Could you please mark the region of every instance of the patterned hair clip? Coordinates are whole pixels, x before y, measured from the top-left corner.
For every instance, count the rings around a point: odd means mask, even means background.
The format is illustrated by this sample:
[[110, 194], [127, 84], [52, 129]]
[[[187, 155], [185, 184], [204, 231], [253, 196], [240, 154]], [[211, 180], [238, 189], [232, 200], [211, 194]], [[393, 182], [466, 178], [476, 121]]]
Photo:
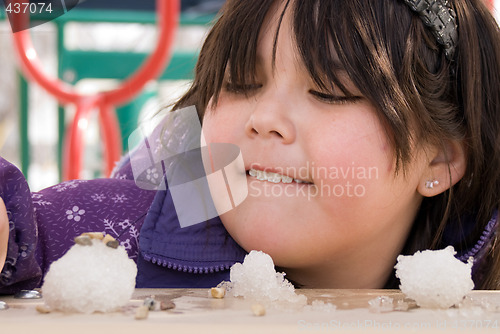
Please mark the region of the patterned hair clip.
[[426, 26], [430, 27], [439, 44], [443, 46], [446, 57], [451, 61], [453, 60], [456, 46], [458, 39], [458, 35], [455, 10], [448, 6], [448, 0], [403, 0], [412, 10], [418, 13]]

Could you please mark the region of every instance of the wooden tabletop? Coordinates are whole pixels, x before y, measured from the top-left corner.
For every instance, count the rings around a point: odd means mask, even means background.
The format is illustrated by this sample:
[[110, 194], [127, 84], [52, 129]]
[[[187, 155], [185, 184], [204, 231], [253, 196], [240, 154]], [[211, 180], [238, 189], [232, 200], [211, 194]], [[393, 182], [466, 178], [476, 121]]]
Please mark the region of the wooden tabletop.
[[[11, 296], [0, 296], [0, 301], [5, 301], [10, 308], [0, 311], [0, 333], [120, 333], [230, 333], [234, 334], [249, 333], [377, 333], [500, 333], [500, 291], [474, 291], [468, 296], [466, 306], [444, 310], [435, 310], [420, 308], [404, 297], [399, 290], [296, 290], [306, 296], [309, 304], [316, 300], [336, 305], [335, 310], [324, 307], [294, 307], [290, 305], [264, 304], [266, 311], [265, 316], [255, 316], [250, 308], [256, 302], [228, 296], [222, 299], [215, 299], [210, 296], [208, 289], [137, 289], [128, 305], [114, 313], [74, 314], [66, 314], [58, 311], [45, 314], [37, 313], [36, 306], [44, 304], [43, 299], [16, 299]], [[175, 304], [175, 308], [167, 311], [150, 311], [146, 320], [135, 320], [135, 313], [138, 307], [143, 304], [144, 299], [151, 296], [172, 300]], [[370, 308], [368, 302], [380, 296], [385, 296], [405, 302], [409, 309], [405, 311], [377, 312]]]

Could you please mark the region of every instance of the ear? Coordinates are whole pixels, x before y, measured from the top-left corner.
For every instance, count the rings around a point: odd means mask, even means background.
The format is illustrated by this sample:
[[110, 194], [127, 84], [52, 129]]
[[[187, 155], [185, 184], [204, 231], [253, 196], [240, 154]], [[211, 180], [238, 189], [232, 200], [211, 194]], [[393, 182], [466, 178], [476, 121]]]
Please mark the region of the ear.
[[430, 150], [429, 161], [417, 187], [417, 191], [424, 197], [431, 197], [439, 194], [447, 190], [459, 181], [464, 175], [466, 168], [466, 151], [462, 142], [448, 140], [440, 147], [435, 146], [434, 148]]

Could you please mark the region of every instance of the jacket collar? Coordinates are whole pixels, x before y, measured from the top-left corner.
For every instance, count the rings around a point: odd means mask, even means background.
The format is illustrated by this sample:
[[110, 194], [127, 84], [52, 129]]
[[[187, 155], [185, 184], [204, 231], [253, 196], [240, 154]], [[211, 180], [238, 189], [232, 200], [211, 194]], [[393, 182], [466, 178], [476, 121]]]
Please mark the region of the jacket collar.
[[173, 269], [187, 272], [204, 273], [228, 269], [236, 262], [242, 262], [246, 253], [230, 236], [218, 217], [214, 218], [202, 223], [182, 228], [179, 223], [170, 191], [166, 189], [157, 192], [141, 230], [139, 240], [140, 251], [145, 260]]

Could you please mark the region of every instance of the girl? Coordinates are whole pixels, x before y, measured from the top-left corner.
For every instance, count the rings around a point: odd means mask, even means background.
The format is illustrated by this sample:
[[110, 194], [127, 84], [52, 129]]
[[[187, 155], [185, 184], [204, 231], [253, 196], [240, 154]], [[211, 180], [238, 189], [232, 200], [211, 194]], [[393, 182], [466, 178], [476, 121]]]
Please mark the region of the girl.
[[[31, 284], [42, 274], [32, 255], [43, 270], [67, 249], [75, 233], [94, 229], [114, 233], [129, 249], [130, 255], [138, 260], [138, 287], [211, 286], [228, 277], [228, 267], [253, 248], [266, 252], [297, 286], [320, 288], [365, 288], [398, 287], [393, 271], [397, 255], [453, 245], [462, 261], [474, 256], [473, 278], [478, 289], [497, 289], [500, 284], [500, 253], [496, 244], [498, 228], [497, 215], [500, 186], [500, 118], [498, 112], [500, 100], [500, 37], [497, 24], [480, 0], [428, 0], [324, 1], [270, 0], [248, 1], [228, 0], [202, 48], [192, 87], [174, 108], [196, 105], [207, 143], [232, 143], [240, 147], [246, 168], [249, 193], [243, 204], [213, 220], [180, 229], [169, 191], [148, 192], [134, 187], [131, 180], [72, 181], [78, 193], [65, 183], [34, 195], [35, 216], [18, 202], [26, 202], [27, 191], [14, 168], [4, 163], [1, 195], [5, 201], [11, 227], [7, 259], [2, 276], [5, 291]], [[134, 207], [108, 201], [116, 195], [141, 199]], [[126, 163], [117, 172], [117, 176], [131, 179], [130, 168]], [[35, 237], [33, 228], [21, 224], [38, 224], [38, 248], [32, 247]], [[102, 201], [92, 210], [91, 197], [101, 192]], [[56, 191], [63, 188], [74, 197], [57, 197]], [[137, 238], [139, 250], [130, 242]], [[140, 226], [140, 235], [133, 234]]]

